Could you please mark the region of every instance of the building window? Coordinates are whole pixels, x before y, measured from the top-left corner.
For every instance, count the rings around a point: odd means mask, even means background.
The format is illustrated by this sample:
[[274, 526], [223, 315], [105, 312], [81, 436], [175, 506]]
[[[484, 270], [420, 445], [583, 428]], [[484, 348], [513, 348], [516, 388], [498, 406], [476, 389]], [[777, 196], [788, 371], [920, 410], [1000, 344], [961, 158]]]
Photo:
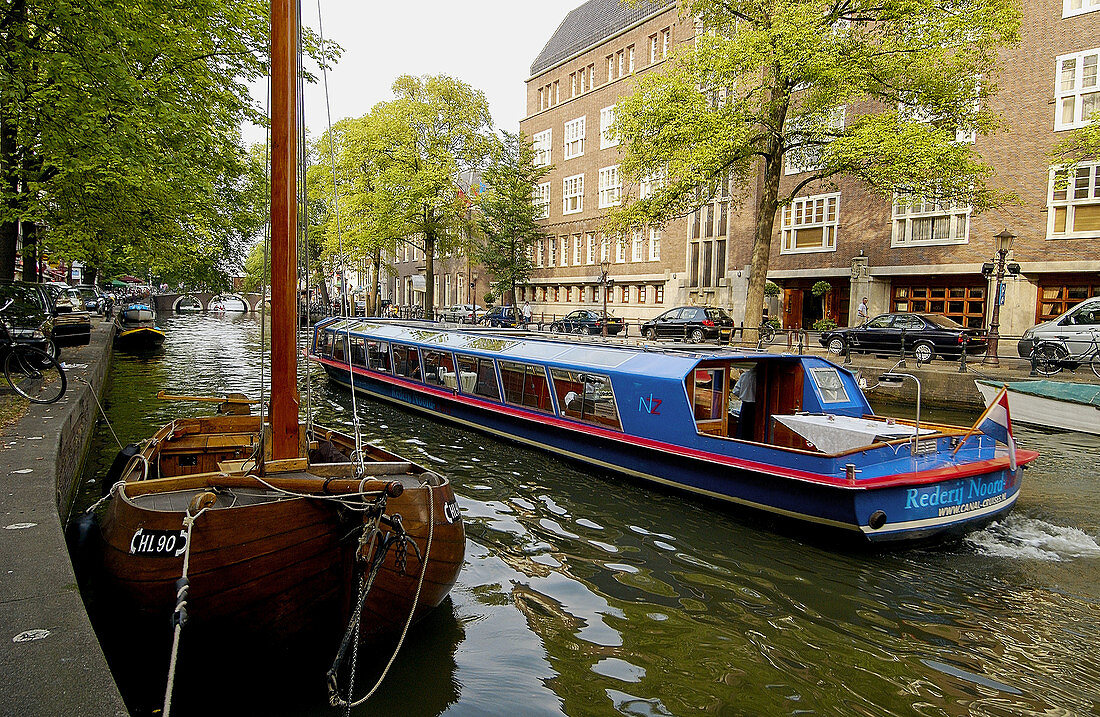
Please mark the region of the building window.
[[600, 258], [601, 262], [608, 262], [610, 259], [610, 252], [609, 239], [605, 236], [601, 236], [600, 247]]
[[584, 174], [580, 174], [565, 178], [563, 181], [563, 214], [569, 214], [581, 212], [583, 208]]
[[1089, 115], [1100, 109], [1100, 86], [1098, 86], [1098, 61], [1100, 50], [1094, 49], [1083, 52], [1057, 57], [1057, 83], [1055, 131], [1078, 128], [1089, 124]]
[[1079, 164], [1071, 172], [1065, 168], [1051, 168], [1048, 189], [1048, 238], [1066, 238], [1100, 236], [1100, 163]]
[[607, 82], [611, 82], [614, 78], [614, 55], [610, 55], [606, 57], [607, 63]]
[[555, 267], [557, 250], [557, 239], [551, 236], [548, 240], [548, 256], [547, 267]]
[[661, 32], [662, 42], [661, 56], [663, 58], [667, 57], [670, 47], [671, 33], [670, 28], [666, 28]]
[[586, 263], [590, 265], [594, 264], [595, 256], [595, 234], [589, 231], [586, 235], [586, 245], [587, 249], [586, 254]]
[[632, 248], [632, 262], [641, 262], [644, 258], [644, 233], [640, 230], [635, 230], [633, 233]]
[[620, 303], [625, 304], [629, 304], [629, 291], [630, 287], [626, 285], [622, 285], [620, 288]]
[[1100, 0], [1063, 0], [1063, 18], [1095, 11], [1100, 10]]
[[549, 219], [550, 186], [550, 182], [538, 184], [536, 187], [534, 202], [538, 210], [535, 218], [542, 219]]
[[649, 261], [660, 261], [661, 237], [662, 228], [656, 227], [651, 227], [649, 230]]
[[571, 89], [571, 97], [574, 97], [578, 94], [577, 89], [577, 73], [570, 73]]
[[536, 266], [541, 268], [544, 264], [544, 246], [543, 241], [539, 240], [536, 245]]
[[789, 206], [783, 208], [782, 219], [782, 236], [781, 253], [835, 251], [838, 216], [839, 193], [796, 198]]
[[573, 255], [573, 265], [580, 265], [582, 261], [582, 234], [575, 234], [573, 237], [574, 248]]
[[659, 50], [658, 34], [654, 34], [649, 37], [650, 53], [649, 63], [652, 64], [656, 62], [658, 58]]
[[807, 136], [801, 131], [799, 122], [791, 121], [788, 126], [788, 140], [799, 146], [788, 150], [785, 154], [785, 174], [789, 175], [812, 171], [820, 169], [821, 163], [821, 148], [820, 144], [830, 132], [839, 132], [843, 130], [845, 125], [846, 107], [841, 105], [833, 110], [826, 121], [825, 134], [821, 136]]
[[932, 200], [927, 198], [915, 198], [896, 194], [893, 205], [893, 223], [892, 246], [905, 246], [919, 244], [939, 244], [966, 243], [968, 239], [968, 230], [971, 205], [958, 205], [953, 202]]
[[565, 123], [564, 130], [564, 155], [565, 159], [569, 159], [582, 156], [584, 152], [585, 129], [586, 121], [586, 117], [581, 117]]
[[618, 76], [621, 77], [625, 74], [625, 54], [623, 50], [617, 51], [617, 66]]
[[625, 238], [620, 236], [615, 239], [615, 263], [625, 263], [626, 247], [626, 242]]
[[666, 175], [666, 171], [662, 170], [661, 171], [650, 173], [641, 178], [639, 189], [639, 199], [645, 199], [654, 195], [659, 188], [663, 185]]
[[659, 285], [655, 287], [655, 296], [654, 300], [656, 304], [662, 304], [664, 299], [664, 285]]
[[603, 168], [599, 170], [599, 207], [604, 208], [619, 205], [621, 200], [621, 181], [619, 177], [619, 164], [611, 167]]
[[969, 286], [963, 285], [894, 285], [892, 293], [891, 311], [941, 314], [953, 319], [962, 325], [972, 328], [982, 328], [985, 320], [985, 303], [986, 287], [982, 285]]
[[627, 49], [628, 74], [633, 74], [635, 70], [635, 49], [634, 45], [630, 45]]
[[648, 287], [646, 285], [642, 285], [638, 287], [638, 304], [645, 304], [647, 301], [647, 291]]
[[552, 146], [552, 130], [548, 129], [533, 135], [533, 148], [535, 153], [534, 162], [535, 166], [545, 166], [551, 164]]
[[573, 287], [570, 286], [565, 288], [565, 302], [568, 303], [572, 302]]
[[1038, 314], [1036, 318], [1037, 322], [1049, 321], [1061, 315], [1083, 300], [1096, 296], [1100, 296], [1100, 281], [1084, 279], [1072, 279], [1040, 284]]
[[602, 109], [600, 115], [600, 148], [605, 149], [619, 145], [619, 140], [611, 136], [610, 131], [615, 119], [615, 107], [611, 106]]

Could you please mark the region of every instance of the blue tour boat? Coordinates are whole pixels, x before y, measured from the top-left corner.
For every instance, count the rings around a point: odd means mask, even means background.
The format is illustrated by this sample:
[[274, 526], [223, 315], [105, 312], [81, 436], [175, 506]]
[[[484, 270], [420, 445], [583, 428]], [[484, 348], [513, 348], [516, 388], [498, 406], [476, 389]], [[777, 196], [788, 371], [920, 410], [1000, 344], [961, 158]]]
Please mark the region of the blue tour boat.
[[310, 353], [335, 383], [447, 420], [636, 477], [823, 526], [849, 531], [872, 542], [942, 539], [980, 528], [1010, 511], [1019, 495], [1023, 467], [1039, 454], [1017, 449], [1014, 469], [1006, 448], [989, 436], [961, 428], [876, 417], [853, 374], [819, 357], [721, 350], [712, 353], [673, 351], [621, 344], [582, 343], [512, 334], [395, 323], [377, 319], [329, 318], [315, 325]]

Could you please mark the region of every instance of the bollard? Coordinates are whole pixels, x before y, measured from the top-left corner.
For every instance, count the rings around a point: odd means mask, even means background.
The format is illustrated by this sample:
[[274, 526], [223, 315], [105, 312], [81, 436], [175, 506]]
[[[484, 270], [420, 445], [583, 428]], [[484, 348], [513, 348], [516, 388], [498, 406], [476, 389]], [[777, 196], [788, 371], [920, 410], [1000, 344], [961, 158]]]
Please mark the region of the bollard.
[[846, 340], [844, 343], [844, 356], [843, 365], [852, 365], [851, 350], [850, 343]]
[[899, 362], [898, 361], [897, 367], [906, 367], [905, 352], [905, 340], [906, 330], [903, 328], [901, 332], [901, 342]]
[[804, 335], [808, 336], [807, 332], [803, 329], [799, 329], [798, 336], [798, 355], [802, 355], [804, 347], [803, 339]]
[[962, 347], [960, 358], [959, 373], [966, 373], [967, 371], [966, 363], [967, 353], [966, 349], [969, 337], [964, 334], [962, 337]]

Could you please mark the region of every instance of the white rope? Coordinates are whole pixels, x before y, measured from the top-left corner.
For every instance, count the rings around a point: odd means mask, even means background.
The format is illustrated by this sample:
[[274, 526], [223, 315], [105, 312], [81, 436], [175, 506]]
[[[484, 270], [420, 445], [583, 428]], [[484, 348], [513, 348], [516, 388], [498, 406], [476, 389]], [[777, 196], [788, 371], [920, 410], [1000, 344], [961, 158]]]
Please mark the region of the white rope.
[[123, 446], [114, 430], [110, 420], [105, 412], [104, 408], [99, 401], [95, 391], [90, 382], [85, 377], [77, 377], [77, 379], [85, 383], [90, 388], [90, 393], [95, 401], [105, 422], [121, 451]]
[[187, 534], [181, 579], [176, 596], [177, 602], [173, 617], [174, 626], [173, 641], [163, 709], [163, 717], [169, 717], [170, 713], [181, 631], [186, 618], [187, 595], [189, 587], [186, 583], [189, 567], [189, 557], [192, 544], [192, 533], [195, 521], [208, 509], [204, 507], [192, 517], [189, 511], [184, 516], [183, 523], [187, 530]]

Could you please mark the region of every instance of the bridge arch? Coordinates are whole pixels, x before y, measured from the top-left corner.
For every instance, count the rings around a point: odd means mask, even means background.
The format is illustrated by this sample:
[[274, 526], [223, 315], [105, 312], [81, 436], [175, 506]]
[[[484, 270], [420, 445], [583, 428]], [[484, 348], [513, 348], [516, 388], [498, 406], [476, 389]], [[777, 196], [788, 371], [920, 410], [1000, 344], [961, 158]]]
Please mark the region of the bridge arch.
[[204, 300], [203, 294], [197, 294], [185, 293], [177, 296], [173, 302], [171, 307], [171, 311], [176, 312], [180, 311], [180, 306], [186, 299], [190, 299], [199, 306], [200, 310], [205, 311], [208, 300]]
[[254, 311], [252, 304], [242, 293], [232, 292], [227, 292], [211, 296], [206, 305], [206, 310], [210, 311], [216, 301], [227, 299], [237, 299], [243, 304], [245, 313], [250, 313]]

